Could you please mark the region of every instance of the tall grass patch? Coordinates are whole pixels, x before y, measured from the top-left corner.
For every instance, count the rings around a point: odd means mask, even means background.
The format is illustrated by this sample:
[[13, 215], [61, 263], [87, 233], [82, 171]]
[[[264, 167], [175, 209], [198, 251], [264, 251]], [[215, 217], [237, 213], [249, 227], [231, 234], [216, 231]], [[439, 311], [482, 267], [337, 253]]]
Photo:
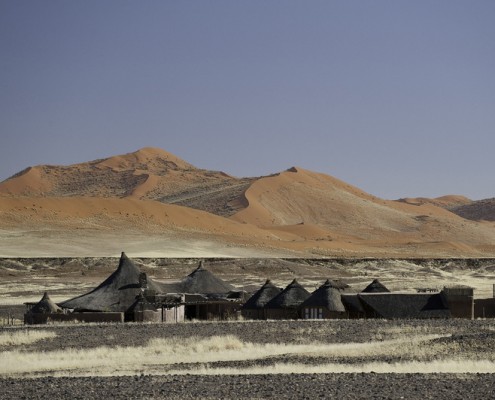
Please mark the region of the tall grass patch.
[[37, 341], [55, 338], [58, 335], [54, 332], [45, 330], [16, 330], [11, 332], [4, 332], [0, 333], [0, 346], [18, 346], [35, 343]]
[[[146, 346], [124, 347], [102, 347], [87, 349], [69, 349], [47, 352], [14, 350], [1, 352], [0, 374], [6, 376], [42, 376], [46, 375], [65, 376], [102, 376], [131, 375], [143, 373], [155, 374], [184, 373], [211, 373], [215, 374], [260, 373], [266, 374], [281, 371], [308, 373], [337, 372], [364, 372], [373, 370], [375, 372], [390, 372], [418, 370], [426, 372], [429, 364], [434, 372], [440, 372], [449, 365], [466, 365], [469, 361], [478, 363], [472, 371], [490, 370], [495, 372], [494, 362], [489, 360], [472, 360], [448, 357], [453, 355], [448, 344], [433, 342], [441, 335], [424, 335], [376, 342], [339, 344], [309, 343], [286, 344], [280, 343], [256, 344], [243, 341], [232, 335], [225, 336], [154, 339], [150, 340]], [[257, 360], [263, 365], [263, 360], [274, 357], [282, 359], [291, 357], [292, 363], [280, 361], [276, 366], [244, 368], [241, 362], [238, 368], [211, 368], [211, 364], [218, 362], [237, 362]], [[372, 363], [381, 356], [392, 357], [395, 361], [404, 359], [404, 362], [390, 362]], [[294, 357], [303, 356], [308, 363], [299, 365]], [[46, 338], [49, 331], [37, 331], [39, 338]], [[344, 364], [331, 360], [347, 360]], [[443, 357], [435, 361], [434, 357]]]

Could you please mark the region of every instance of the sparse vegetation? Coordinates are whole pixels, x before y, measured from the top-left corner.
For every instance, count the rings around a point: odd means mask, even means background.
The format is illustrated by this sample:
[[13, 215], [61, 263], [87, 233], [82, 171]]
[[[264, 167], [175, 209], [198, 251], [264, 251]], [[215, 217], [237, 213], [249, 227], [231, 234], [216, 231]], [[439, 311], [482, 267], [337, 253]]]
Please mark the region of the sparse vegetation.
[[334, 320], [330, 321], [282, 321], [206, 322], [175, 324], [104, 324], [52, 325], [48, 327], [0, 328], [1, 338], [13, 333], [36, 332], [43, 339], [2, 349], [0, 368], [0, 392], [10, 398], [55, 397], [93, 398], [98, 397], [126, 398], [139, 387], [137, 398], [231, 398], [234, 393], [237, 398], [304, 397], [333, 396], [339, 398], [373, 398], [378, 392], [393, 398], [427, 398], [435, 386], [435, 398], [448, 399], [460, 393], [484, 397], [491, 392], [495, 374], [495, 334], [493, 321], [484, 320], [419, 320], [397, 321], [375, 320]]
[[[42, 376], [46, 375], [69, 376], [112, 376], [144, 373], [158, 375], [177, 373], [227, 373], [260, 374], [283, 373], [291, 370], [300, 373], [364, 372], [371, 370], [378, 372], [414, 372], [420, 370], [424, 372], [495, 372], [495, 353], [490, 350], [495, 338], [492, 325], [487, 322], [457, 324], [465, 335], [452, 335], [456, 323], [420, 321], [420, 322], [363, 321], [300, 321], [216, 323], [195, 323], [163, 326], [158, 324], [139, 325], [103, 325], [53, 326], [53, 330], [25, 329], [8, 329], [0, 335], [1, 343], [16, 345], [15, 349], [5, 349], [1, 354], [3, 362], [0, 366], [0, 374], [7, 376]], [[33, 344], [44, 339], [55, 339], [57, 330], [62, 330], [59, 342]], [[101, 335], [92, 343], [84, 339], [94, 334]], [[349, 334], [353, 328], [366, 331]], [[132, 336], [122, 336], [123, 332]]]
[[[244, 373], [256, 374], [279, 373], [321, 373], [344, 372], [391, 372], [391, 367], [404, 372], [432, 371], [439, 372], [495, 372], [495, 362], [486, 358], [479, 360], [451, 355], [460, 353], [455, 344], [437, 343], [432, 346], [431, 341], [439, 335], [405, 336], [401, 339], [363, 343], [329, 344], [325, 343], [293, 344], [278, 343], [258, 344], [242, 341], [237, 337], [228, 335], [205, 338], [198, 337], [163, 339], [152, 339], [146, 346], [124, 347], [100, 347], [89, 349], [67, 349], [49, 352], [7, 351], [2, 354], [3, 363], [0, 367], [0, 374], [11, 376], [19, 374], [70, 376], [83, 376], [87, 375], [100, 376], [146, 373], [158, 374], [171, 373]], [[52, 332], [34, 331], [32, 335], [20, 334], [10, 338], [10, 343], [21, 344], [56, 336]], [[279, 361], [267, 367], [264, 363], [267, 359], [296, 359], [303, 356], [305, 363], [299, 363]], [[212, 368], [208, 365], [220, 362], [237, 362], [237, 367], [221, 368]], [[380, 362], [372, 361], [384, 357], [406, 361]], [[256, 361], [255, 366], [247, 368], [243, 365], [243, 361]], [[325, 359], [344, 361], [329, 363], [321, 362]], [[178, 371], [172, 368], [183, 365]], [[351, 361], [358, 359], [359, 363], [355, 364]]]
[[58, 335], [55, 332], [51, 331], [33, 329], [29, 329], [17, 330], [12, 329], [11, 331], [5, 331], [0, 333], [0, 346], [19, 346], [34, 343], [41, 340], [54, 338]]

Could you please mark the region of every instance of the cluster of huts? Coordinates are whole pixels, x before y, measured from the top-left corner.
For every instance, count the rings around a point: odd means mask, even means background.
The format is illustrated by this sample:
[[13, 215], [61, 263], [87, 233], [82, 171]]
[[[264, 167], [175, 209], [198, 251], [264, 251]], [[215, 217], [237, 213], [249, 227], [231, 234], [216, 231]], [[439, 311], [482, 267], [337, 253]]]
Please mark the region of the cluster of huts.
[[474, 318], [474, 308], [473, 289], [468, 287], [446, 288], [439, 292], [421, 293], [391, 293], [379, 280], [375, 279], [361, 293], [344, 293], [348, 286], [341, 282], [328, 280], [311, 294], [294, 279], [284, 290], [278, 288], [268, 280], [243, 306], [242, 312], [246, 318], [259, 319], [324, 319], [347, 318], [383, 318], [388, 319], [411, 318]]
[[[83, 295], [55, 304], [46, 293], [38, 303], [26, 303], [25, 323], [36, 324], [53, 321], [116, 322], [132, 321], [177, 322], [188, 320], [236, 319], [241, 316], [247, 319], [322, 319], [345, 318], [472, 318], [486, 315], [477, 315], [472, 288], [466, 287], [445, 288], [441, 291], [418, 293], [392, 293], [376, 279], [359, 293], [347, 293], [348, 285], [339, 281], [328, 280], [313, 292], [309, 292], [295, 279], [284, 289], [278, 288], [269, 280], [255, 293], [247, 293], [236, 289], [207, 270], [202, 263], [180, 282], [173, 284], [163, 284], [147, 277], [123, 252], [117, 270], [96, 288]], [[483, 303], [483, 311], [494, 306]]]
[[179, 322], [188, 319], [231, 319], [238, 315], [245, 298], [245, 293], [237, 290], [231, 285], [217, 277], [205, 268], [202, 263], [180, 282], [173, 284], [164, 284], [151, 279], [134, 264], [123, 252], [118, 267], [110, 276], [97, 287], [86, 294], [55, 304], [46, 293], [38, 304], [26, 303], [27, 308], [24, 318], [26, 324], [43, 323], [49, 321], [112, 322], [134, 321], [165, 322]]

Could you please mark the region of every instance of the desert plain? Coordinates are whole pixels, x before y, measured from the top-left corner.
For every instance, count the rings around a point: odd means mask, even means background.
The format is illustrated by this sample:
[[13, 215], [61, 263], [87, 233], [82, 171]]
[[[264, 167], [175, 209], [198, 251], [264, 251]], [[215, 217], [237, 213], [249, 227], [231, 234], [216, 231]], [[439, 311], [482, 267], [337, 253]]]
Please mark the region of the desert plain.
[[[7, 398], [120, 398], [153, 399], [212, 398], [294, 398], [461, 399], [490, 397], [495, 380], [495, 321], [491, 319], [469, 320], [395, 320], [370, 319], [366, 320], [230, 321], [192, 321], [175, 324], [128, 323], [122, 324], [52, 324], [41, 326], [0, 326], [0, 350], [3, 362], [0, 368], [0, 397]], [[203, 260], [207, 268], [223, 279], [243, 290], [256, 290], [268, 276], [282, 287], [296, 276], [310, 292], [329, 277], [349, 282], [352, 291], [360, 291], [376, 276], [394, 291], [414, 292], [417, 287], [439, 288], [451, 284], [469, 284], [478, 289], [474, 293], [485, 298], [493, 288], [495, 260], [453, 259], [402, 260], [398, 259], [353, 259], [212, 258]], [[70, 258], [10, 258], [1, 260], [1, 273], [0, 314], [22, 318], [24, 301], [38, 301], [42, 291], [48, 290], [54, 300], [59, 301], [87, 292], [103, 280], [115, 269], [118, 258]], [[133, 258], [136, 264], [154, 278], [163, 282], [176, 282], [196, 267], [199, 258]]]
[[[466, 285], [475, 288], [475, 298], [492, 297], [495, 278], [495, 230], [492, 200], [476, 201], [452, 194], [435, 199], [409, 198], [394, 200], [380, 199], [333, 177], [296, 167], [264, 177], [237, 178], [223, 172], [202, 170], [161, 149], [145, 148], [133, 153], [67, 166], [30, 166], [0, 184], [0, 309], [2, 321], [21, 319], [25, 302], [39, 300], [45, 290], [58, 302], [91, 290], [115, 269], [119, 252], [124, 251], [150, 276], [165, 283], [179, 280], [190, 272], [202, 258], [210, 271], [246, 292], [258, 289], [267, 277], [283, 288], [295, 277], [311, 292], [328, 278], [344, 280], [356, 293], [377, 277], [393, 291], [415, 292], [416, 288], [440, 288], [451, 285]], [[411, 398], [462, 399], [491, 397], [495, 381], [494, 320], [450, 320], [374, 320], [185, 322], [178, 324], [65, 324], [35, 327], [2, 325], [0, 329], [0, 398], [246, 398]]]

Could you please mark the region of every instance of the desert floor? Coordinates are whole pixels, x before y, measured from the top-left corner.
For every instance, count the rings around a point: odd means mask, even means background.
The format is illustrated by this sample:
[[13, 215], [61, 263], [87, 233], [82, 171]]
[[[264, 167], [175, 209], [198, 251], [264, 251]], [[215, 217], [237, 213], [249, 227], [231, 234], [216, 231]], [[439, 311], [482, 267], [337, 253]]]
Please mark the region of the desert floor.
[[336, 320], [330, 321], [195, 322], [176, 324], [151, 324], [53, 325], [38, 327], [4, 327], [0, 329], [0, 347], [2, 362], [0, 368], [0, 398], [29, 398], [47, 399], [62, 398], [156, 398], [280, 398], [401, 399], [460, 399], [491, 398], [495, 380], [495, 322], [491, 320], [396, 321], [376, 320]]
[[[469, 320], [394, 321], [380, 320], [191, 322], [177, 324], [132, 324], [17, 326], [0, 326], [0, 398], [13, 399], [101, 398], [176, 399], [201, 398], [361, 398], [454, 399], [491, 398], [495, 380], [495, 320]], [[328, 278], [344, 280], [351, 285], [350, 292], [361, 291], [375, 276], [392, 290], [414, 292], [415, 288], [462, 284], [474, 286], [476, 297], [490, 297], [495, 279], [495, 261], [490, 259], [426, 259], [420, 260], [374, 259], [238, 259], [217, 258], [205, 260], [205, 266], [223, 279], [244, 290], [256, 290], [268, 277], [280, 286], [286, 286], [295, 276], [310, 292]], [[56, 302], [90, 291], [117, 268], [118, 258], [68, 258], [0, 258], [0, 322], [10, 315], [22, 319], [24, 301], [37, 301], [46, 290]], [[179, 280], [196, 268], [199, 258], [136, 258], [128, 254], [140, 268], [156, 279], [164, 282]]]

